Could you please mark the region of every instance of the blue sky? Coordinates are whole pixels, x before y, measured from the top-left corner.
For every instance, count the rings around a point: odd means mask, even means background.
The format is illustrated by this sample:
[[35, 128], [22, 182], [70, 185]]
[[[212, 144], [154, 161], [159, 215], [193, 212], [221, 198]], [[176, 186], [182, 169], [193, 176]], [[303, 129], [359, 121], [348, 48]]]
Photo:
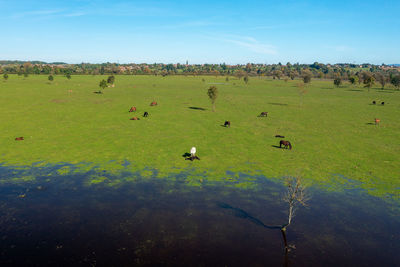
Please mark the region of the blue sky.
[[333, 1], [328, 0], [290, 1], [281, 0], [269, 1], [216, 1], [183, 1], [175, 0], [171, 1], [85, 0], [40, 0], [0, 0], [2, 35], [0, 43], [0, 59], [23, 60], [63, 61], [69, 63], [91, 62], [148, 63], [160, 62], [165, 63], [211, 63], [244, 64], [248, 62], [259, 63], [312, 63], [316, 61], [324, 63], [400, 63], [400, 1], [395, 0]]

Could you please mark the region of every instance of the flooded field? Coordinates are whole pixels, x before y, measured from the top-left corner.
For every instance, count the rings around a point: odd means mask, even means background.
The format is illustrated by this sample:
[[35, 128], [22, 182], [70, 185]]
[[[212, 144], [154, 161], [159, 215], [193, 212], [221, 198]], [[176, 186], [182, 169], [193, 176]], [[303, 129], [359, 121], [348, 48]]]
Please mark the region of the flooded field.
[[[370, 196], [361, 190], [353, 189], [338, 193], [327, 192], [313, 188], [309, 189], [310, 199], [306, 208], [300, 207], [287, 231], [287, 238], [290, 250], [285, 252], [281, 230], [275, 226], [287, 223], [287, 207], [281, 196], [286, 190], [285, 186], [262, 177], [255, 177], [256, 189], [241, 189], [206, 183], [199, 187], [188, 186], [184, 174], [172, 179], [141, 178], [115, 186], [109, 186], [105, 183], [87, 184], [88, 177], [97, 174], [95, 170], [58, 175], [55, 171], [58, 167], [33, 167], [27, 171], [0, 166], [0, 233], [0, 266], [207, 266], [400, 266], [400, 220], [395, 205]], [[22, 172], [33, 177], [30, 181], [15, 182]], [[119, 179], [114, 174], [100, 173], [110, 180]]]

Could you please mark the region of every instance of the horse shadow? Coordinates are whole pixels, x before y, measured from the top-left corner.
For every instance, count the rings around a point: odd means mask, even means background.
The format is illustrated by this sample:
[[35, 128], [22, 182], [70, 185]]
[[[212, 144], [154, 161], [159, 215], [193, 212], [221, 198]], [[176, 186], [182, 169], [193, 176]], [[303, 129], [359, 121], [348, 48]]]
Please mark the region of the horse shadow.
[[283, 148], [277, 145], [271, 145], [271, 147], [282, 149]]
[[196, 159], [199, 160], [201, 159], [197, 156], [192, 156], [190, 153], [186, 152], [181, 156], [185, 158], [185, 160], [189, 160], [192, 161]]
[[375, 123], [369, 122], [370, 123], [366, 123], [366, 125], [375, 125]]
[[204, 111], [207, 109], [200, 107], [189, 107], [189, 109], [200, 110]]
[[361, 92], [365, 90], [357, 89], [348, 89], [345, 91], [350, 91]]

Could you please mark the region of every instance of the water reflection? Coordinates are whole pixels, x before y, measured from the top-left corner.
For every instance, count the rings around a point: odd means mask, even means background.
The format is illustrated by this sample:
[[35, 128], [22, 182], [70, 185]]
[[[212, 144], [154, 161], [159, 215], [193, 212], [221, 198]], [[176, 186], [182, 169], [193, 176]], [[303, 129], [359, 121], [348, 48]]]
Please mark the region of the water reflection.
[[[177, 266], [345, 266], [395, 266], [400, 262], [399, 219], [392, 215], [393, 209], [380, 199], [371, 197], [358, 190], [348, 190], [341, 193], [328, 193], [324, 191], [313, 190], [308, 209], [301, 209], [286, 234], [288, 247], [292, 249], [285, 257], [282, 232], [278, 231], [287, 218], [287, 206], [280, 198], [286, 187], [261, 177], [254, 178], [255, 190], [246, 190], [203, 183], [201, 187], [187, 186], [187, 174], [179, 174], [173, 179], [140, 178], [138, 174], [126, 172], [112, 174], [94, 169], [80, 172], [72, 164], [63, 166], [34, 166], [28, 169], [16, 169], [0, 166], [0, 227], [0, 266], [19, 266], [23, 265], [50, 266], [102, 265], [123, 266], [135, 265], [140, 266], [158, 265]], [[124, 181], [130, 176], [134, 182], [124, 182], [117, 187], [109, 186], [117, 180]], [[69, 171], [60, 176], [60, 169], [67, 167]], [[92, 177], [105, 177], [107, 183], [99, 178]], [[98, 182], [87, 184], [89, 180]]]

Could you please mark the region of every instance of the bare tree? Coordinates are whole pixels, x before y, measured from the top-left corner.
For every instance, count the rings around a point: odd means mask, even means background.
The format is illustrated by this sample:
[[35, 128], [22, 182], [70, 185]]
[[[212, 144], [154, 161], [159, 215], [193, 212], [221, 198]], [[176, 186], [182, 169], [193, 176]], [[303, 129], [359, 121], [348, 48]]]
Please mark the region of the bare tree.
[[306, 186], [302, 185], [301, 178], [297, 177], [288, 177], [286, 180], [287, 191], [284, 196], [283, 199], [289, 205], [288, 220], [287, 224], [283, 225], [282, 228], [285, 228], [290, 225], [293, 217], [294, 217], [296, 209], [299, 205], [306, 206], [307, 206], [308, 197], [306, 193], [305, 187]]
[[297, 177], [287, 177], [286, 181], [287, 191], [284, 195], [283, 199], [288, 205], [288, 219], [287, 223], [283, 224], [280, 229], [283, 237], [285, 248], [285, 257], [287, 261], [287, 255], [289, 251], [289, 246], [287, 242], [286, 233], [286, 229], [291, 223], [295, 215], [296, 211], [299, 206], [307, 206], [307, 201], [309, 200], [309, 196], [307, 195], [305, 186], [301, 183], [301, 178]]
[[307, 92], [307, 90], [305, 88], [305, 83], [301, 82], [299, 82], [298, 84], [297, 82], [298, 93], [300, 97], [300, 106], [302, 106], [303, 102], [303, 98], [304, 94], [308, 93]]

